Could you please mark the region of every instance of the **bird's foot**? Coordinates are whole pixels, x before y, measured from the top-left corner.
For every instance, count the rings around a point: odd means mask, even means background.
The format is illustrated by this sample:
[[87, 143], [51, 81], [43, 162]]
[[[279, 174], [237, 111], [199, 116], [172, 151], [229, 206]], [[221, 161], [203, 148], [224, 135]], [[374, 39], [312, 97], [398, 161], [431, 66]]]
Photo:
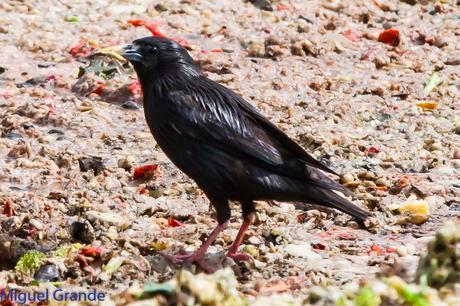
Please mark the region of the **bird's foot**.
[[239, 253], [232, 253], [228, 252], [226, 256], [232, 258], [235, 262], [242, 261], [250, 261], [254, 260], [252, 256], [248, 254], [243, 252]]
[[172, 263], [177, 266], [181, 265], [185, 263], [195, 263], [202, 269], [208, 273], [212, 273], [216, 271], [216, 267], [213, 266], [205, 262], [204, 258], [204, 254], [198, 253], [200, 252], [181, 254], [168, 254], [163, 252], [159, 252], [160, 254], [166, 258]]
[[203, 259], [204, 255], [197, 252], [193, 253], [175, 254], [168, 254], [164, 252], [159, 252], [162, 256], [166, 258], [174, 264], [178, 265], [182, 264], [186, 262], [191, 262], [189, 263], [201, 261]]

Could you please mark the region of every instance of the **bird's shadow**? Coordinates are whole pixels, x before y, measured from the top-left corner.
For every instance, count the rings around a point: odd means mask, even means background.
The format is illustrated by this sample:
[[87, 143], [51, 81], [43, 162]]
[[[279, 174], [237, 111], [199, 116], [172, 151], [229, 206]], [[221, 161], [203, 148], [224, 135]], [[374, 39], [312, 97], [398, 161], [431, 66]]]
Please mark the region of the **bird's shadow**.
[[292, 202], [292, 203], [297, 210], [305, 211], [312, 210], [317, 210], [328, 214], [337, 215], [338, 213], [335, 209], [319, 205], [306, 203], [300, 202]]
[[218, 270], [228, 267], [234, 268], [238, 265], [233, 260], [227, 257], [225, 251], [221, 251], [216, 253], [207, 253], [203, 260], [198, 263], [196, 262], [186, 262], [182, 264], [176, 264], [172, 262], [164, 256], [158, 253], [152, 256], [150, 259], [152, 270], [163, 275], [172, 274], [176, 273], [176, 271], [183, 269], [191, 271], [195, 273], [202, 272], [210, 274]]

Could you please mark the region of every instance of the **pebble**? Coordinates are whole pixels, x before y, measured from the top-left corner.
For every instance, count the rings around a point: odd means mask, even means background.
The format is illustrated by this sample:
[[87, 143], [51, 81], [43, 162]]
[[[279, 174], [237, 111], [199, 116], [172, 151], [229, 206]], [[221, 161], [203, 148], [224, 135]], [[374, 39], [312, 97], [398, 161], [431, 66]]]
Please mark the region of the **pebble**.
[[343, 175], [340, 180], [341, 182], [341, 183], [345, 184], [354, 182], [354, 177], [351, 173], [347, 173]]
[[431, 143], [430, 150], [433, 151], [442, 151], [443, 149], [443, 145], [441, 143], [437, 142], [436, 142], [432, 144]]
[[441, 167], [437, 167], [431, 170], [431, 172], [436, 174], [443, 175], [453, 175], [455, 170], [450, 167], [446, 166], [439, 166]]
[[452, 160], [452, 166], [457, 169], [460, 169], [460, 159], [456, 159]]
[[70, 234], [73, 239], [78, 242], [88, 243], [92, 243], [95, 239], [95, 233], [93, 228], [91, 224], [86, 220], [82, 221], [77, 221], [73, 222], [70, 226]]
[[247, 51], [249, 56], [254, 57], [265, 57], [265, 44], [263, 40], [259, 40], [257, 41], [250, 41], [247, 45]]
[[265, 263], [256, 259], [254, 259], [254, 264], [255, 268], [260, 270], [266, 267], [267, 265], [267, 263]]
[[13, 216], [3, 221], [1, 225], [3, 231], [8, 232], [12, 232], [18, 230], [21, 226], [22, 223], [20, 218], [16, 216]]
[[123, 217], [118, 214], [110, 212], [89, 211], [86, 212], [86, 217], [90, 220], [99, 220], [97, 221], [108, 223], [112, 225], [119, 226], [123, 226], [127, 224], [127, 220]]
[[279, 208], [281, 212], [286, 213], [291, 212], [289, 211], [293, 211], [295, 210], [295, 206], [291, 203], [285, 203], [283, 202], [279, 204]]
[[309, 32], [310, 28], [310, 26], [307, 21], [303, 19], [299, 19], [297, 22], [297, 31], [300, 33], [305, 33]]
[[129, 186], [125, 186], [122, 188], [123, 192], [123, 193], [133, 195], [131, 194], [136, 194], [137, 196], [138, 192], [138, 188], [137, 187]]
[[140, 109], [140, 106], [135, 102], [131, 100], [128, 100], [122, 104], [122, 107], [126, 109], [135, 110], [136, 110]]
[[82, 172], [86, 172], [92, 169], [93, 170], [95, 175], [97, 175], [105, 169], [105, 166], [102, 161], [102, 158], [97, 156], [91, 156], [87, 157], [83, 156], [78, 159], [78, 161], [79, 165]]
[[64, 131], [63, 131], [59, 129], [53, 128], [54, 129], [50, 129], [48, 132], [48, 134], [53, 134], [64, 135]]
[[365, 180], [367, 181], [363, 181], [362, 185], [366, 187], [376, 187], [376, 185], [373, 181]]
[[445, 154], [440, 150], [434, 150], [432, 151], [431, 152], [431, 156], [434, 158], [443, 156]]
[[106, 232], [105, 233], [105, 237], [106, 235], [109, 239], [116, 240], [114, 239], [118, 238], [118, 232], [115, 226], [110, 226]]
[[414, 245], [410, 243], [409, 243], [407, 244], [406, 245], [406, 249], [408, 253], [408, 255], [414, 255], [416, 251], [416, 249], [415, 245]]
[[282, 56], [284, 53], [283, 49], [281, 46], [277, 45], [268, 45], [266, 48], [266, 55], [270, 57], [275, 57]]
[[453, 153], [453, 159], [460, 159], [460, 148], [456, 148]]
[[376, 177], [375, 173], [368, 171], [363, 171], [358, 174], [358, 178], [362, 179], [363, 180], [374, 180]]
[[105, 177], [105, 189], [109, 191], [113, 191], [121, 188], [121, 182], [117, 179], [113, 177], [109, 176]]
[[106, 282], [110, 280], [110, 278], [109, 274], [105, 272], [101, 272], [98, 276], [99, 280], [100, 280], [104, 282]]
[[454, 126], [453, 131], [454, 133], [459, 134], [460, 134], [460, 123], [458, 123]]
[[321, 255], [318, 254], [313, 251], [310, 245], [311, 244], [289, 244], [284, 247], [284, 252], [289, 255], [294, 257], [298, 257], [308, 259], [320, 259]]
[[256, 212], [256, 221], [258, 222], [262, 222], [262, 223], [268, 220], [268, 217], [266, 213], [264, 212]]
[[249, 243], [253, 245], [259, 245], [261, 244], [261, 240], [257, 237], [255, 236], [251, 236], [248, 240]]
[[291, 46], [291, 51], [292, 55], [301, 56], [305, 56], [305, 51], [303, 49], [301, 44], [297, 42], [295, 44]]
[[383, 186], [388, 187], [390, 186], [390, 182], [385, 178], [383, 177], [379, 178], [375, 181], [375, 183], [377, 186]]
[[277, 261], [282, 259], [282, 255], [279, 253], [268, 253], [264, 255], [265, 259], [265, 262], [269, 264], [270, 263], [275, 263]]
[[168, 10], [168, 7], [165, 5], [160, 3], [158, 4], [157, 4], [154, 6], [155, 10], [160, 11], [158, 12], [163, 12]]
[[34, 275], [34, 279], [40, 282], [56, 282], [60, 280], [60, 276], [58, 268], [55, 264], [46, 264], [41, 267], [36, 271]]
[[15, 140], [23, 138], [22, 135], [21, 135], [17, 133], [12, 132], [8, 132], [6, 135], [7, 140], [8, 139]]
[[447, 57], [447, 58], [444, 62], [444, 64], [449, 65], [460, 65], [460, 52], [455, 53], [453, 52], [454, 53]]
[[40, 221], [36, 219], [31, 219], [29, 222], [30, 225], [38, 230], [43, 230], [44, 228], [44, 224]]
[[399, 256], [404, 257], [409, 255], [408, 252], [407, 247], [404, 245], [400, 245], [402, 246], [398, 246], [396, 250]]
[[89, 186], [93, 189], [96, 189], [100, 188], [100, 185], [97, 179], [98, 178], [94, 178], [89, 182]]
[[391, 62], [391, 61], [390, 57], [384, 55], [378, 54], [380, 55], [376, 55], [373, 61], [377, 69], [381, 69], [381, 68], [390, 64]]

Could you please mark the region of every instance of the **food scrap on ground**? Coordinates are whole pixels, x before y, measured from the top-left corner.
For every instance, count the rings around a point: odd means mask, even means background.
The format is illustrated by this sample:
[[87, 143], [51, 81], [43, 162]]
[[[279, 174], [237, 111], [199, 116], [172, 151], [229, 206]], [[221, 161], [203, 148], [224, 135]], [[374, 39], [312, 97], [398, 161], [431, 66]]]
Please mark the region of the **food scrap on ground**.
[[398, 204], [391, 205], [391, 209], [400, 213], [407, 216], [412, 223], [416, 224], [420, 224], [428, 220], [430, 214], [430, 210], [428, 202], [424, 200], [417, 200], [415, 196], [411, 196], [405, 202]]
[[392, 46], [395, 47], [397, 47], [400, 43], [400, 34], [398, 30], [394, 29], [388, 29], [381, 32], [378, 37], [378, 41]]

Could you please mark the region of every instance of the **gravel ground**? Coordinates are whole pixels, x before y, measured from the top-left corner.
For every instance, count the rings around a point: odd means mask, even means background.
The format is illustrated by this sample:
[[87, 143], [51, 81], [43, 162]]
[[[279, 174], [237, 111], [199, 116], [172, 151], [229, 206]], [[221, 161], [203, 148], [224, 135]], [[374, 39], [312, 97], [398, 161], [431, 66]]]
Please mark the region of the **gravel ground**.
[[[210, 249], [209, 262], [234, 270], [239, 282], [238, 291], [248, 295], [288, 292], [301, 297], [311, 285], [333, 285], [338, 287], [380, 274], [396, 274], [407, 280], [413, 279], [419, 257], [429, 239], [444, 221], [457, 218], [460, 206], [460, 9], [451, 1], [311, 1], [251, 2], [223, 0], [219, 1], [91, 1], [5, 0], [0, 6], [0, 287], [28, 285], [48, 271], [65, 286], [86, 286], [119, 292], [137, 284], [170, 279], [177, 269], [156, 253], [196, 249], [215, 224], [207, 199], [194, 183], [175, 168], [156, 145], [145, 123], [140, 95], [135, 90], [135, 74], [124, 73], [107, 80], [90, 71], [77, 78], [79, 67], [88, 66], [86, 56], [101, 47], [130, 42], [135, 38], [151, 35], [145, 27], [133, 27], [133, 20], [155, 21], [162, 32], [185, 43], [208, 76], [241, 94], [288, 134], [318, 158], [343, 175], [341, 180], [357, 194], [356, 202], [373, 212], [381, 226], [371, 230], [360, 229], [347, 216], [314, 207], [305, 212], [288, 203], [259, 203], [256, 225], [250, 229], [242, 247], [256, 259], [253, 263], [235, 263], [224, 256], [241, 223], [241, 209], [235, 204], [230, 226]], [[16, 265], [20, 257], [30, 249], [46, 253], [46, 259], [30, 271], [20, 271]], [[135, 179], [134, 170], [143, 165], [159, 165], [147, 179]], [[80, 250], [61, 257], [52, 252], [72, 243], [81, 243]], [[387, 29], [397, 29], [389, 41], [378, 35]], [[200, 268], [190, 264], [184, 268], [196, 272]]]

